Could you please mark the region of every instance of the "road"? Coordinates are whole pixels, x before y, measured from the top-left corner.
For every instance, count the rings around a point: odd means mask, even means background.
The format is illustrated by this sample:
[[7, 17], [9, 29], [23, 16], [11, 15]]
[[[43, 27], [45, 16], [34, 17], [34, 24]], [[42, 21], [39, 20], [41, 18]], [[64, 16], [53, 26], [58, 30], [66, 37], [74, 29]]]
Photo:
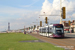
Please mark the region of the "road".
[[74, 34], [66, 33], [65, 32], [65, 37], [63, 38], [51, 38], [42, 36], [36, 33], [31, 33], [29, 34], [39, 39], [52, 44], [56, 46], [54, 47], [61, 47], [66, 49], [64, 50], [75, 50], [75, 32]]

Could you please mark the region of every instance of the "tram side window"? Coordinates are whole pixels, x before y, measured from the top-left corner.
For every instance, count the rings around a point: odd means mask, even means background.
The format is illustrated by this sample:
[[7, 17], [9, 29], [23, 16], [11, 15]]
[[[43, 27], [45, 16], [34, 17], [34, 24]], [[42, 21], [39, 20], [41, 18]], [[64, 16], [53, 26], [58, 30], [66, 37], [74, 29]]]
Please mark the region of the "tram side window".
[[53, 27], [51, 31], [53, 34]]
[[46, 28], [42, 28], [42, 33], [44, 33], [45, 29]]
[[44, 29], [44, 34], [45, 32], [45, 27]]
[[44, 32], [44, 27], [43, 29], [43, 34]]
[[46, 29], [48, 30], [48, 26]]
[[50, 28], [50, 33], [52, 33], [52, 28]]
[[39, 30], [40, 32], [41, 34], [41, 29]]
[[44, 29], [44, 34], [45, 32], [45, 27]]
[[45, 27], [43, 32], [44, 34], [45, 32]]
[[43, 32], [43, 27], [42, 29], [42, 34]]
[[50, 33], [50, 29], [51, 28], [47, 27], [47, 33]]
[[53, 32], [55, 35], [55, 27], [53, 27]]
[[46, 29], [48, 28], [45, 28], [45, 33], [48, 31]]
[[40, 29], [41, 34], [42, 33], [42, 29]]
[[44, 28], [42, 29], [43, 31], [44, 34]]
[[43, 27], [42, 29], [42, 34], [43, 32]]
[[42, 27], [40, 30], [40, 33], [42, 33], [43, 29], [42, 31]]
[[46, 27], [46, 31], [48, 34], [48, 27]]

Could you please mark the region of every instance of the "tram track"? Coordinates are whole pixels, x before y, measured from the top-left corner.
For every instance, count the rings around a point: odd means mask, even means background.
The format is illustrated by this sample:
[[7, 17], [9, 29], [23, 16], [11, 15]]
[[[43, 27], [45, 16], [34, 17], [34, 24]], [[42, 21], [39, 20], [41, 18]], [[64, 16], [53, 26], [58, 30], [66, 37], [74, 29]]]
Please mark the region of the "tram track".
[[[42, 36], [41, 36], [38, 34], [29, 34], [39, 39], [52, 44], [58, 46], [75, 46], [74, 44], [75, 42], [74, 42], [70, 40], [68, 39], [70, 38], [66, 39], [62, 39], [50, 38]], [[72, 42], [72, 43], [71, 44], [71, 42]], [[72, 48], [72, 50], [73, 50], [73, 49]]]
[[53, 41], [57, 41], [56, 40], [66, 45], [70, 45], [73, 46], [71, 45], [75, 46], [74, 42], [70, 41], [71, 40], [59, 39], [57, 39]]

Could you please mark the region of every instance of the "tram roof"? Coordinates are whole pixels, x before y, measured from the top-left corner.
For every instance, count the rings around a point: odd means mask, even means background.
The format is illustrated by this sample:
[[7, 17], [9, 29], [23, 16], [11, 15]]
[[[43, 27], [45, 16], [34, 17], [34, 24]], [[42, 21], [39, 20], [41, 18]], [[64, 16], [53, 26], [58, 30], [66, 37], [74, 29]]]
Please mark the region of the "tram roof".
[[52, 24], [45, 26], [39, 28], [49, 27], [48, 26], [50, 27], [56, 25], [63, 25], [61, 24]]

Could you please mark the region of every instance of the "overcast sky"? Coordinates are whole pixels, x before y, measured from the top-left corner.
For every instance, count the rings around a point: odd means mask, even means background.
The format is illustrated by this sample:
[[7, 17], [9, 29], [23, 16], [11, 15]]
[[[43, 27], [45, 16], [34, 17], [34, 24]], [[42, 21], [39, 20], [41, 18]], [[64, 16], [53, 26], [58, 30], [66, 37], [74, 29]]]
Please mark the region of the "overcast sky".
[[[24, 26], [27, 27], [32, 26], [30, 25], [38, 24], [35, 22], [43, 21], [44, 23], [44, 20], [45, 16], [38, 16], [40, 15], [44, 15], [43, 11], [44, 13], [45, 11], [45, 15], [60, 15], [60, 0], [1, 0], [0, 3], [0, 31], [7, 30], [8, 28], [8, 22], [10, 22], [10, 29], [13, 30], [20, 29], [24, 27]], [[73, 20], [75, 19], [75, 0], [62, 0], [62, 7], [65, 6], [66, 8], [66, 15], [67, 13], [65, 21], [66, 19], [67, 21], [70, 20], [70, 17], [72, 21]], [[60, 16], [47, 16], [49, 19], [49, 23], [59, 23], [60, 21]], [[33, 23], [34, 22], [36, 23]]]

